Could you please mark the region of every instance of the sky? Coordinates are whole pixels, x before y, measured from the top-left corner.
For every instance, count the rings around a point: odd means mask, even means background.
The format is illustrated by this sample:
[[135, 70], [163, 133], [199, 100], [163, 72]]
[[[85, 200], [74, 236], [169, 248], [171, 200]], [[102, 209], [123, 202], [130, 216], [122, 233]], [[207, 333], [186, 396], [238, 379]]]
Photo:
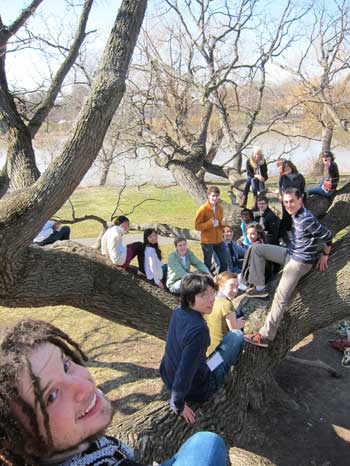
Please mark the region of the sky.
[[[32, 87], [42, 79], [37, 76], [43, 74], [43, 70], [48, 71], [49, 65], [33, 51], [23, 50], [22, 52], [8, 53], [6, 62], [7, 74], [10, 82], [17, 86]], [[53, 32], [63, 20], [67, 37], [77, 23], [81, 8], [76, 8], [76, 18], [71, 14], [69, 14], [64, 0], [44, 0], [42, 4], [38, 7], [33, 18], [29, 20], [30, 27], [37, 33], [45, 33], [46, 26]], [[121, 0], [95, 0], [90, 15], [87, 30], [96, 30], [92, 42], [92, 49], [95, 49], [99, 54], [103, 49], [106, 38], [111, 28], [118, 11]], [[0, 0], [0, 13], [4, 24], [8, 25], [17, 18], [22, 9], [30, 4], [30, 0]], [[78, 0], [74, 0], [76, 4], [83, 3]], [[44, 16], [46, 19], [46, 24], [42, 21]]]

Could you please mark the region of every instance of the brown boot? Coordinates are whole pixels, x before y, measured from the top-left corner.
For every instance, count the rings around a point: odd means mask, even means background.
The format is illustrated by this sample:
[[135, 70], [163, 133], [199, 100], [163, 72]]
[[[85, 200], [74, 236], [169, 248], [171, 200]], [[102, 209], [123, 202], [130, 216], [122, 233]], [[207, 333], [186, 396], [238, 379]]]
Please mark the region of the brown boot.
[[247, 196], [243, 195], [241, 196], [241, 200], [239, 206], [239, 207], [244, 208], [246, 207], [247, 201]]

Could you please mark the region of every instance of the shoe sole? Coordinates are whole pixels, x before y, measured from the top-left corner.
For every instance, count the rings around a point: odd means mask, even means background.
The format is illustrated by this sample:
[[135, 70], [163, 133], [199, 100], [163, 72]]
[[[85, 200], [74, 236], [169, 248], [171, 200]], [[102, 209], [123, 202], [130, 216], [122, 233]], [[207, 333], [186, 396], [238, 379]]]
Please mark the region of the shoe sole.
[[249, 298], [265, 298], [269, 296], [268, 292], [262, 294], [258, 293], [260, 294], [246, 294], [246, 297]]
[[266, 348], [268, 347], [268, 343], [258, 343], [251, 340], [245, 337], [244, 336], [244, 341], [255, 346], [262, 347], [262, 348]]

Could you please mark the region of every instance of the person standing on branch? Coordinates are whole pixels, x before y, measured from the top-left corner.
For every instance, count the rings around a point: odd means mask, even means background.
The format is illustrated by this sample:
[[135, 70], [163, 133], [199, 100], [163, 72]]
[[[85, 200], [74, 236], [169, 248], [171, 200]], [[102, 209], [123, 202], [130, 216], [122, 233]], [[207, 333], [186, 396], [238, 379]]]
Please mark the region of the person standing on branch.
[[282, 275], [274, 296], [271, 308], [264, 325], [260, 330], [245, 337], [246, 342], [266, 348], [275, 337], [289, 299], [301, 278], [309, 272], [315, 263], [321, 272], [328, 268], [328, 261], [332, 243], [332, 233], [317, 220], [312, 213], [303, 207], [303, 194], [296, 188], [289, 187], [283, 192], [283, 202], [288, 213], [292, 216], [293, 226], [293, 236], [290, 246], [286, 248], [274, 245], [264, 244], [254, 246], [251, 251], [249, 267], [248, 282], [255, 286], [246, 292], [246, 298], [260, 298], [267, 297], [268, 293], [265, 288], [265, 270], [266, 260], [284, 265]]
[[223, 209], [219, 202], [220, 191], [218, 187], [210, 184], [207, 191], [208, 201], [201, 206], [196, 213], [195, 224], [195, 229], [200, 232], [202, 249], [204, 258], [204, 262], [208, 269], [211, 270], [213, 259], [213, 253], [215, 252], [219, 262], [219, 273], [227, 270], [226, 247], [223, 240], [223, 227], [226, 223], [224, 216]]

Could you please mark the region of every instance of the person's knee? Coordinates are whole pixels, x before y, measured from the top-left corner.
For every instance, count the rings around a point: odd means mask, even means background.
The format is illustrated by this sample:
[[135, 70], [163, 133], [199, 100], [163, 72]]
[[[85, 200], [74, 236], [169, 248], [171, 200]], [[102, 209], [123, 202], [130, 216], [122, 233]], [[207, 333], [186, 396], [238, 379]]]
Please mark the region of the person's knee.
[[205, 446], [210, 449], [211, 448], [221, 448], [226, 449], [225, 443], [222, 437], [219, 435], [215, 433], [206, 431], [202, 431], [194, 434], [190, 437], [189, 441], [194, 444], [197, 444], [200, 449], [201, 447], [201, 449]]
[[228, 332], [228, 338], [232, 346], [242, 345], [244, 341], [244, 335], [242, 331], [238, 329], [234, 329]]

